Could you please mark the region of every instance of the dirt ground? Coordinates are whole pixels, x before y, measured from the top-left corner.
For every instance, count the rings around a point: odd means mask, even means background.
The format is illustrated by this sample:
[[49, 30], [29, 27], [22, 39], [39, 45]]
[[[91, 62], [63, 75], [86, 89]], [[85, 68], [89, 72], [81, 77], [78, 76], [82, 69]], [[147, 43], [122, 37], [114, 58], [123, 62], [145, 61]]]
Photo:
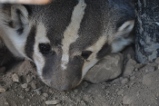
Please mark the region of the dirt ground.
[[[99, 63], [94, 69], [98, 69], [96, 67], [110, 66], [106, 71], [96, 70], [100, 72], [108, 76], [103, 77], [100, 73], [97, 74], [91, 78], [91, 72], [86, 79], [92, 82], [96, 82], [104, 80], [108, 80], [114, 78], [123, 72], [119, 77], [111, 81], [104, 81], [100, 83], [95, 84], [85, 81], [79, 86], [75, 89], [68, 91], [58, 91], [54, 89], [48, 87], [40, 81], [41, 80], [37, 77], [35, 69], [30, 64], [27, 60], [21, 63], [13, 69], [6, 73], [3, 67], [0, 70], [0, 106], [159, 106], [159, 66], [159, 58], [154, 63], [150, 63], [145, 65], [143, 64], [139, 64], [134, 60], [133, 53], [132, 49], [128, 49], [122, 54], [115, 54], [115, 56], [109, 56], [108, 61], [105, 61], [104, 65]], [[110, 69], [113, 73], [109, 72]], [[112, 62], [115, 61], [120, 60], [117, 62]], [[99, 77], [96, 80], [95, 77]]]

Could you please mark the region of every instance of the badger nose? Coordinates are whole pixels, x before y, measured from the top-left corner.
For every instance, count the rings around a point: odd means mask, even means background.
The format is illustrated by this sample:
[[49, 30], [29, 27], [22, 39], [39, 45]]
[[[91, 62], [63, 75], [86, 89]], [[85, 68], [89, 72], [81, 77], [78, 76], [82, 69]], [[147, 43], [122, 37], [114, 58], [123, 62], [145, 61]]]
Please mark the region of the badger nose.
[[52, 88], [54, 88], [61, 91], [64, 91], [72, 89], [79, 85], [82, 80], [81, 73], [81, 71], [73, 70], [71, 70], [71, 72], [67, 70], [63, 71], [64, 70], [57, 70], [59, 71], [55, 71], [57, 72], [52, 74], [52, 73], [47, 74], [41, 78], [44, 83]]
[[77, 82], [76, 80], [76, 83], [67, 83], [67, 82], [62, 84], [61, 82], [61, 84], [57, 84], [56, 86], [56, 84], [52, 84], [51, 87], [61, 91], [67, 91], [72, 89], [76, 87], [77, 86], [78, 86], [79, 81]]
[[61, 85], [63, 86], [59, 86], [57, 89], [61, 91], [67, 91], [72, 89], [72, 86], [70, 85]]
[[62, 80], [59, 80], [55, 83], [56, 82], [52, 82], [51, 87], [61, 91], [67, 91], [72, 89], [76, 87], [80, 84], [81, 80], [81, 79], [74, 78], [72, 79], [71, 77], [71, 80], [66, 79]]

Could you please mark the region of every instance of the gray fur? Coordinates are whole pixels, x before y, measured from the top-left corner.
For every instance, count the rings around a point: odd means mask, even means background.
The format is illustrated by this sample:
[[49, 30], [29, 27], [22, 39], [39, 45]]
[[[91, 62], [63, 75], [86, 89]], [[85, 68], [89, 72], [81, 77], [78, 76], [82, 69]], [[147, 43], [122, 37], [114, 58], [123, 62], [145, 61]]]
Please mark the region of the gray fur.
[[[59, 90], [67, 90], [75, 87], [79, 85], [87, 71], [87, 67], [84, 67], [86, 63], [90, 65], [88, 67], [92, 67], [98, 61], [105, 56], [113, 51], [120, 42], [120, 40], [125, 43], [121, 44], [121, 49], [116, 51], [118, 52], [124, 47], [132, 42], [131, 38], [129, 38], [131, 27], [127, 26], [121, 26], [126, 24], [125, 22], [134, 20], [135, 16], [133, 8], [129, 2], [125, 0], [84, 0], [86, 7], [84, 10], [84, 14], [77, 33], [79, 37], [69, 45], [69, 60], [66, 65], [66, 69], [62, 69], [60, 65], [63, 64], [61, 60], [63, 52], [62, 47], [66, 44], [62, 44], [62, 40], [65, 39], [63, 34], [72, 21], [71, 18], [76, 5], [78, 5], [80, 0], [55, 0], [51, 4], [40, 6], [28, 5], [24, 7], [28, 13], [22, 13], [25, 11], [23, 6], [18, 8], [22, 8], [21, 13], [13, 13], [15, 17], [19, 18], [19, 21], [12, 19], [12, 14], [10, 14], [12, 5], [8, 7], [2, 6], [3, 8], [0, 9], [0, 13], [2, 17], [0, 20], [0, 29], [3, 33], [1, 37], [4, 41], [10, 50], [15, 54], [18, 52], [21, 56], [29, 59], [37, 64], [38, 60], [35, 60], [35, 57], [40, 56], [44, 60], [39, 60], [44, 66], [37, 65], [37, 69], [40, 74], [39, 75], [43, 82], [50, 86], [55, 88]], [[51, 49], [47, 48], [40, 48], [42, 49], [51, 50], [47, 52], [49, 53], [36, 55], [35, 52], [36, 37], [39, 35], [28, 37], [32, 31], [31, 29], [34, 25], [38, 30], [38, 25], [42, 25], [39, 23], [42, 23], [46, 29], [46, 35], [43, 35], [50, 41], [41, 44], [45, 46], [46, 43], [50, 45]], [[14, 31], [20, 31], [15, 36], [20, 39], [24, 40], [24, 42], [19, 42], [24, 46], [20, 46], [21, 49], [14, 44], [13, 38], [10, 37], [6, 31], [6, 29]], [[25, 31], [16, 29], [10, 24], [15, 22], [19, 22], [17, 28], [24, 28]], [[83, 55], [88, 55], [88, 60], [81, 56], [86, 52], [87, 51], [91, 54], [85, 54]], [[13, 46], [10, 48], [9, 41], [13, 42]], [[133, 23], [129, 22], [128, 25], [133, 26]], [[44, 67], [40, 70], [39, 67]], [[15, 50], [11, 50], [12, 47]], [[23, 51], [22, 48], [26, 48]], [[40, 50], [36, 51], [40, 53]], [[37, 33], [37, 30], [36, 31], [33, 33]], [[70, 31], [74, 31], [73, 29]]]

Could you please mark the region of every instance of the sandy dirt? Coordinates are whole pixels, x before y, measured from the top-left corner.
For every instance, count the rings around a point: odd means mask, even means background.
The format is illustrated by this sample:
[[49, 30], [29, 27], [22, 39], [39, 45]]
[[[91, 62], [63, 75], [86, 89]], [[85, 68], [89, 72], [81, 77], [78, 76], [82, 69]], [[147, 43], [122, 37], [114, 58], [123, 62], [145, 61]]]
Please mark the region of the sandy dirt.
[[[75, 89], [68, 91], [58, 91], [49, 87], [42, 83], [36, 74], [36, 71], [30, 63], [29, 61], [22, 62], [12, 69], [6, 73], [4, 67], [0, 68], [0, 106], [159, 106], [159, 65], [159, 58], [153, 63], [145, 64], [139, 64], [134, 60], [133, 51], [131, 48], [126, 50], [123, 54], [116, 54], [107, 57], [101, 62], [90, 70], [90, 72], [86, 79], [90, 81], [89, 82], [84, 80], [83, 83]], [[109, 66], [109, 68], [105, 68], [104, 66]], [[105, 73], [105, 77], [101, 76]], [[104, 67], [106, 71], [103, 71]], [[104, 81], [108, 79], [110, 81]], [[94, 82], [95, 83], [90, 83], [90, 82]], [[96, 68], [101, 67], [103, 68]]]

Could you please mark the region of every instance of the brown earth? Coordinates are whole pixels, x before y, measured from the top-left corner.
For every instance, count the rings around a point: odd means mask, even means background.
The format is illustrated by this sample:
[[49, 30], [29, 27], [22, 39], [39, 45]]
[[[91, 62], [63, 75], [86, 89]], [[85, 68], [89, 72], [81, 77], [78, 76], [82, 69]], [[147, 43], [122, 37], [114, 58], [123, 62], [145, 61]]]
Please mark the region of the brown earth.
[[[98, 82], [103, 81], [103, 82], [95, 84], [85, 81], [79, 86], [73, 90], [62, 92], [48, 87], [40, 81], [36, 74], [36, 71], [28, 61], [24, 61], [14, 68], [9, 71], [10, 72], [5, 73], [5, 68], [2, 67], [0, 70], [0, 106], [48, 106], [46, 105], [53, 106], [159, 106], [159, 65], [159, 58], [154, 63], [150, 63], [145, 65], [143, 64], [139, 64], [134, 60], [133, 53], [131, 48], [124, 52], [124, 54], [114, 54], [113, 56], [109, 56], [105, 59], [105, 63], [103, 62], [98, 63], [95, 67], [91, 69], [89, 74], [86, 79], [92, 82]], [[122, 74], [116, 79], [112, 81], [107, 82], [102, 80], [109, 80], [118, 76], [122, 71]], [[104, 72], [103, 70], [104, 66], [110, 66]], [[97, 70], [99, 66], [103, 67]], [[101, 76], [104, 74], [107, 76]], [[113, 62], [115, 60], [118, 62]], [[100, 73], [101, 70], [102, 75]], [[92, 73], [97, 73], [95, 74]]]

